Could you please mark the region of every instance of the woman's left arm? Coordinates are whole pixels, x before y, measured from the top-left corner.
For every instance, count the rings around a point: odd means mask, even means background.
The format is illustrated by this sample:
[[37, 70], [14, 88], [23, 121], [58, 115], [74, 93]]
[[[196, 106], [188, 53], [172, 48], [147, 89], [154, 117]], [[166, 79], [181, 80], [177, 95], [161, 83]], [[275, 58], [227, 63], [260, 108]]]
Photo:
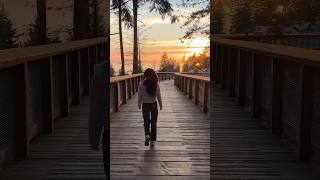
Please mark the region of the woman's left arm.
[[160, 89], [159, 84], [156, 91], [156, 94], [158, 102], [160, 109], [161, 111], [162, 109], [162, 101]]

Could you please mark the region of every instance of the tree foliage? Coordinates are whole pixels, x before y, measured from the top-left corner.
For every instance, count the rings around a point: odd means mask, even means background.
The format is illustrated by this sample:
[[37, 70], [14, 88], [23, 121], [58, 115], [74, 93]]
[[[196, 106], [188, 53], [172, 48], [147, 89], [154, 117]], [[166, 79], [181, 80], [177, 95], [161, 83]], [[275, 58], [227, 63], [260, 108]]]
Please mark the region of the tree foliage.
[[16, 46], [16, 31], [13, 27], [12, 23], [8, 17], [8, 16], [4, 8], [5, 7], [0, 7], [0, 50], [3, 49], [11, 48]]
[[202, 72], [209, 72], [210, 62], [209, 52], [209, 48], [206, 48], [202, 51], [204, 52], [199, 53], [198, 55], [194, 53], [193, 55], [187, 58], [183, 65], [183, 67], [182, 71], [185, 72], [191, 72], [195, 73]]
[[167, 53], [164, 53], [161, 57], [160, 63], [159, 72], [179, 72], [180, 67], [179, 66], [179, 65], [175, 59], [171, 57], [168, 56]]

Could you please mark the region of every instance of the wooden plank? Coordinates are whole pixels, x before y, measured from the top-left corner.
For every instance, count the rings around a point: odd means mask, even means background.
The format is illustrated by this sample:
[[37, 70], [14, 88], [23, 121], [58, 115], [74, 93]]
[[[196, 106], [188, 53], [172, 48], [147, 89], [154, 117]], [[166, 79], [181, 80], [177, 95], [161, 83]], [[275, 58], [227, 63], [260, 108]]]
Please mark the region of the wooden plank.
[[301, 179], [315, 180], [320, 178], [315, 171], [311, 171], [310, 167], [302, 162], [297, 161], [296, 156], [297, 152], [295, 148], [290, 148], [294, 145], [284, 139], [273, 137], [267, 128], [259, 121], [251, 116], [250, 112], [244, 110], [242, 106], [237, 106], [237, 99], [229, 96], [228, 92], [223, 90], [215, 83], [213, 91], [213, 104], [214, 108], [212, 109], [211, 118], [214, 121], [211, 127], [211, 139], [210, 143], [211, 155], [211, 178], [216, 179]]

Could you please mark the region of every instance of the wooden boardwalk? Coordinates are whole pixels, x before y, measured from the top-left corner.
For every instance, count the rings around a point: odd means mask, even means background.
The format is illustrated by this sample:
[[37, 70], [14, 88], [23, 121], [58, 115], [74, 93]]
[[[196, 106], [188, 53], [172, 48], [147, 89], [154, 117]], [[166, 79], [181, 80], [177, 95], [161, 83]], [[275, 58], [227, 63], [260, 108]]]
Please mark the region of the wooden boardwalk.
[[211, 167], [211, 178], [219, 180], [235, 179], [257, 180], [299, 180], [303, 179], [310, 180], [319, 180], [306, 164], [298, 161], [297, 154], [291, 144], [278, 137], [274, 137], [268, 129], [264, 127], [262, 123], [258, 120], [252, 118], [250, 112], [246, 111], [243, 107], [237, 105], [237, 99], [228, 96], [228, 92], [221, 90], [220, 86], [215, 86], [213, 90], [214, 91], [213, 102], [213, 107], [210, 115], [213, 121], [211, 132], [211, 148], [212, 152]]
[[102, 156], [102, 151], [98, 152], [90, 150], [88, 140], [88, 99], [82, 99], [81, 105], [73, 106], [70, 110], [70, 117], [57, 120], [55, 124], [55, 130], [53, 134], [49, 135], [42, 135], [36, 138], [31, 144], [30, 155], [27, 159], [13, 163], [8, 166], [5, 166], [4, 170], [0, 171], [1, 180], [51, 180], [82, 179], [104, 179], [104, 174]]
[[144, 132], [142, 114], [138, 109], [137, 102], [137, 96], [135, 96], [125, 105], [120, 108], [120, 112], [111, 114], [111, 171], [112, 179], [150, 179], [154, 180], [161, 179], [165, 180], [196, 179], [209, 179], [210, 169], [210, 152], [209, 148], [210, 126], [208, 115], [203, 113], [201, 109], [194, 105], [192, 101], [187, 99], [173, 84], [173, 81], [161, 81], [161, 88], [163, 103], [163, 110], [159, 111], [157, 140], [156, 144], [153, 148], [144, 146]]
[[[250, 113], [237, 104], [235, 98], [229, 97], [227, 92], [222, 90], [218, 87], [214, 87], [213, 108], [210, 113], [211, 119], [189, 100], [178, 90], [174, 87], [172, 81], [162, 81], [161, 87], [164, 104], [164, 110], [159, 112], [158, 127], [158, 141], [153, 148], [144, 146], [144, 138], [142, 114], [137, 108], [137, 96], [133, 96], [125, 105], [121, 106], [120, 112], [111, 114], [111, 179], [151, 179], [160, 180], [209, 179], [209, 174], [211, 164], [211, 179], [224, 180], [224, 179], [295, 180], [301, 179], [314, 180], [319, 179], [310, 169], [307, 165], [298, 161], [294, 149], [290, 143], [272, 135], [258, 120], [251, 117]], [[56, 121], [54, 135], [42, 135], [34, 140], [31, 144], [30, 155], [27, 159], [6, 165], [0, 172], [1, 180], [73, 180], [80, 179], [100, 180], [104, 179], [102, 152], [91, 151], [88, 142], [88, 99], [82, 99], [81, 104], [70, 109], [70, 117]], [[210, 148], [212, 153], [210, 164]]]

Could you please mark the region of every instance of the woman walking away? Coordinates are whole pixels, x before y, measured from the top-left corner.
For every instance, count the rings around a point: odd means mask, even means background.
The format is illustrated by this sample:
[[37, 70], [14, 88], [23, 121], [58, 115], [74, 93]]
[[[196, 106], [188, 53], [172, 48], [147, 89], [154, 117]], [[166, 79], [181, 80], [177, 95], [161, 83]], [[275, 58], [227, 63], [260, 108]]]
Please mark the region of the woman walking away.
[[[138, 94], [138, 107], [140, 110], [142, 105], [142, 112], [144, 120], [145, 138], [145, 146], [148, 146], [150, 140], [150, 145], [153, 146], [156, 139], [157, 120], [158, 112], [158, 103], [161, 111], [162, 109], [162, 103], [160, 90], [159, 83], [159, 79], [157, 75], [153, 69], [148, 68], [144, 73], [144, 80], [139, 83]], [[150, 129], [150, 123], [151, 125], [151, 132]]]

